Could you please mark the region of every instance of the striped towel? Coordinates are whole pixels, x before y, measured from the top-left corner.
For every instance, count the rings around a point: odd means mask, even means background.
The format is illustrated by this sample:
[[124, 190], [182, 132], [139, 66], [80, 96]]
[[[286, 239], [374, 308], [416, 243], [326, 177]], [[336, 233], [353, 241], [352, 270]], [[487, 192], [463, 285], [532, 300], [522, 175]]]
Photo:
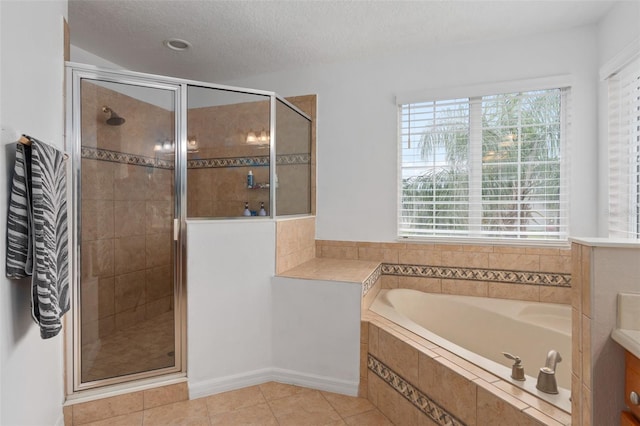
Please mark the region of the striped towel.
[[48, 145], [33, 138], [29, 138], [33, 144], [29, 147], [18, 143], [10, 201], [7, 228], [7, 248], [6, 273], [8, 278], [17, 279], [32, 275], [32, 296], [31, 305], [33, 318], [40, 327], [41, 337], [46, 339], [57, 335], [62, 327], [61, 317], [70, 308], [68, 265], [68, 241], [66, 196], [66, 167], [63, 153]]

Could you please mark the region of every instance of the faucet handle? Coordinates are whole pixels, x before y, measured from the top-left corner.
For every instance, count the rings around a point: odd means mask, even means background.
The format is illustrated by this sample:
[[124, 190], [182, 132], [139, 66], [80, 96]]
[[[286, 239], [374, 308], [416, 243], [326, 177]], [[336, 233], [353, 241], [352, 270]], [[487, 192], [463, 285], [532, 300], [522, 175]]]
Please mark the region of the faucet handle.
[[512, 368], [512, 372], [511, 377], [515, 380], [521, 381], [525, 380], [524, 368], [521, 363], [521, 358], [506, 352], [501, 352], [505, 357], [514, 361]]
[[517, 356], [506, 352], [502, 352], [502, 353], [505, 357], [514, 361], [516, 365], [521, 363], [521, 358]]

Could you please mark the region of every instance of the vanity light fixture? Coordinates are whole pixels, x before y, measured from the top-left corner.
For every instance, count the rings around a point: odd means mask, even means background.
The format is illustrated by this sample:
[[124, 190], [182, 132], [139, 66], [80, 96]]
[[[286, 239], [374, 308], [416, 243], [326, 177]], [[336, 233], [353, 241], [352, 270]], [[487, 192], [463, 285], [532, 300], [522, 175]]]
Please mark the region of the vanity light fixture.
[[[169, 153], [173, 153], [175, 149], [175, 143], [171, 140], [167, 139], [162, 142], [157, 142], [154, 146], [154, 152], [164, 154]], [[189, 137], [187, 141], [187, 153], [197, 152], [199, 145], [197, 139], [194, 137]]]
[[251, 130], [247, 133], [246, 142], [249, 145], [267, 145], [270, 139], [269, 134], [263, 128], [259, 134]]

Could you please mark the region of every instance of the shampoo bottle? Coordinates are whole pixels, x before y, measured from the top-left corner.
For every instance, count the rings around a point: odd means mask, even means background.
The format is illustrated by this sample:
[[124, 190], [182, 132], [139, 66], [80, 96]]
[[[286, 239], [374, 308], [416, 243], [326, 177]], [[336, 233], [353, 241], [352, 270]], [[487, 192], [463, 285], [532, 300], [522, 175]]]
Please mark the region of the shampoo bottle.
[[249, 205], [248, 202], [245, 202], [245, 206], [243, 214], [245, 216], [251, 216], [251, 213], [249, 209]]
[[249, 170], [247, 177], [247, 186], [249, 189], [253, 188], [254, 184], [254, 179], [253, 174], [251, 170]]
[[261, 202], [260, 205], [260, 209], [258, 213], [259, 216], [265, 216], [267, 215], [266, 211], [264, 207], [264, 202]]

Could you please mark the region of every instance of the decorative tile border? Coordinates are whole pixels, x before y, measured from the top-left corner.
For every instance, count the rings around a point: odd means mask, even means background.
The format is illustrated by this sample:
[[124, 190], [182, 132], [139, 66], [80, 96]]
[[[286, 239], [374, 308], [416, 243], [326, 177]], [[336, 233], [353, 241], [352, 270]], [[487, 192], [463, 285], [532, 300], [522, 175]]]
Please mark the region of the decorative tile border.
[[434, 266], [399, 264], [392, 264], [384, 263], [382, 266], [382, 275], [388, 275], [418, 277], [450, 279], [470, 280], [475, 281], [488, 281], [519, 284], [564, 287], [571, 288], [571, 274], [537, 272], [506, 270], [495, 270], [475, 268], [444, 267]]
[[[174, 169], [173, 161], [171, 160], [124, 153], [121, 152], [82, 146], [81, 149], [81, 158], [135, 165], [167, 169]], [[269, 166], [270, 162], [269, 155], [265, 156], [241, 157], [196, 159], [191, 159], [187, 161], [187, 169], [214, 168], [249, 167], [256, 167]], [[301, 153], [303, 154], [286, 154], [277, 156], [276, 161], [276, 165], [288, 165], [311, 164], [311, 158], [310, 154]]]
[[465, 424], [456, 418], [418, 389], [404, 379], [383, 363], [370, 354], [368, 354], [367, 365], [368, 369], [374, 373], [432, 420], [442, 426], [465, 426]]
[[81, 158], [112, 162], [124, 164], [143, 166], [166, 169], [174, 169], [173, 161], [156, 158], [130, 154], [103, 149], [92, 148], [83, 146], [81, 149]]
[[382, 274], [382, 265], [379, 265], [363, 283], [362, 288], [362, 296], [364, 297], [375, 284]]
[[222, 168], [243, 167], [252, 166], [250, 167], [269, 166], [269, 156], [256, 156], [254, 157], [238, 157], [220, 158], [198, 159], [192, 159], [187, 161], [187, 168], [190, 169], [215, 168]]

